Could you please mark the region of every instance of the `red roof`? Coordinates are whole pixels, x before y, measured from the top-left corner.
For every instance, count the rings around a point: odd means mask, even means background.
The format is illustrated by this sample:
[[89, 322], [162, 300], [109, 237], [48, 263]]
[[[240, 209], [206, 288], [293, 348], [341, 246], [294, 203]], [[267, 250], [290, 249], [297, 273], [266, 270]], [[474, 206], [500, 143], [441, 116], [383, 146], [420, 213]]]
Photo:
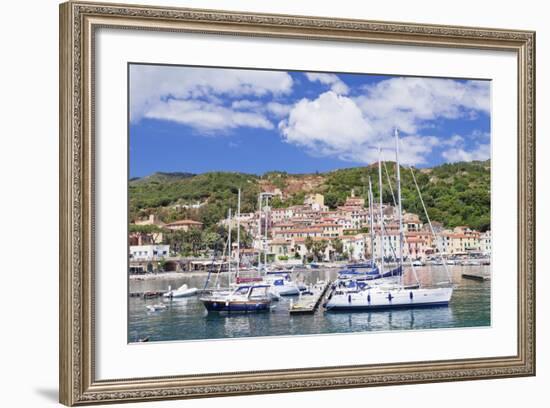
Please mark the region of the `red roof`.
[[317, 232], [321, 233], [323, 229], [319, 228], [305, 228], [299, 229], [301, 228], [295, 228], [293, 229], [289, 229], [281, 231], [279, 232], [284, 233], [302, 233]]

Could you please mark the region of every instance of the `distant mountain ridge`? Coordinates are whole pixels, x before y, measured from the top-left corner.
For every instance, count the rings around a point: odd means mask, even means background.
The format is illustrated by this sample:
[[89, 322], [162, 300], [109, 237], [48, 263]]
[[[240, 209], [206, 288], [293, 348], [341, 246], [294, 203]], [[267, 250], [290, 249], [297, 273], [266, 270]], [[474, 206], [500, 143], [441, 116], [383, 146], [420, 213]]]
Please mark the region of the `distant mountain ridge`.
[[[333, 170], [328, 172], [307, 174], [291, 174], [280, 171], [273, 171], [258, 175], [230, 172], [213, 172], [198, 174], [180, 172], [168, 173], [161, 172], [129, 181], [130, 219], [137, 219], [154, 212], [167, 222], [180, 218], [191, 218], [203, 222], [207, 228], [226, 216], [228, 208], [236, 208], [238, 187], [242, 189], [242, 212], [254, 211], [257, 205], [257, 197], [260, 191], [280, 191], [282, 196], [273, 200], [273, 207], [284, 207], [303, 203], [304, 196], [311, 193], [322, 193], [325, 197], [325, 203], [331, 208], [341, 205], [353, 191], [355, 195], [366, 197], [369, 176], [372, 180], [374, 193], [378, 197], [378, 165]], [[490, 160], [445, 164], [431, 168], [413, 169], [431, 219], [450, 227], [461, 225], [467, 225], [480, 230], [490, 229]], [[414, 212], [426, 220], [409, 168], [401, 167], [403, 208], [407, 211]], [[395, 189], [395, 162], [385, 162], [383, 168], [383, 201], [392, 204], [393, 198], [388, 178], [391, 182], [391, 188]], [[190, 204], [202, 203], [200, 208], [189, 209]]]
[[130, 183], [136, 183], [156, 181], [158, 182], [169, 181], [173, 181], [187, 178], [195, 176], [195, 174], [187, 172], [156, 172], [150, 175], [142, 177], [135, 177], [130, 179]]

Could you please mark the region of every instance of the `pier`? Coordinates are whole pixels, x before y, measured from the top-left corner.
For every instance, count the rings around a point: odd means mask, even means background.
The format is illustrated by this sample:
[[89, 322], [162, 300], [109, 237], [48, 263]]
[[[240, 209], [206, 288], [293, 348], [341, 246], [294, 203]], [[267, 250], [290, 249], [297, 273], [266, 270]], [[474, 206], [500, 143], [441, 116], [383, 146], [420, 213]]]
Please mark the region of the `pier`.
[[313, 286], [310, 291], [310, 294], [302, 294], [299, 299], [295, 302], [291, 301], [289, 312], [291, 315], [296, 314], [311, 314], [315, 313], [323, 298], [326, 292], [329, 287], [331, 282], [329, 280], [328, 282], [318, 283]]
[[461, 274], [462, 278], [467, 279], [479, 281], [485, 281], [490, 279], [490, 277], [486, 275], [472, 274], [466, 273]]

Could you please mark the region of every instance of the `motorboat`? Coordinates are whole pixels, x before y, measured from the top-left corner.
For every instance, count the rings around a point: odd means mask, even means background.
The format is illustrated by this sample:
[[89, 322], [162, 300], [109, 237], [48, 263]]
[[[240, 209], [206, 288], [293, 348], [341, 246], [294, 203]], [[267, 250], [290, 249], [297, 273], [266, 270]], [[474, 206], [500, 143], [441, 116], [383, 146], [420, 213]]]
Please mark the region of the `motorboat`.
[[239, 285], [228, 295], [220, 294], [215, 292], [210, 295], [207, 295], [200, 298], [208, 312], [265, 312], [271, 310], [272, 297], [269, 293], [270, 285], [260, 284], [251, 284], [249, 285]]
[[280, 274], [271, 274], [265, 276], [263, 282], [271, 287], [270, 288], [269, 291], [279, 296], [292, 296], [299, 295], [301, 291], [306, 289], [306, 285], [300, 285], [290, 279], [290, 275], [282, 273]]
[[184, 284], [175, 290], [172, 290], [170, 286], [168, 292], [167, 292], [162, 296], [165, 298], [174, 298], [189, 297], [194, 295], [198, 292], [198, 288], [189, 288], [187, 284]]

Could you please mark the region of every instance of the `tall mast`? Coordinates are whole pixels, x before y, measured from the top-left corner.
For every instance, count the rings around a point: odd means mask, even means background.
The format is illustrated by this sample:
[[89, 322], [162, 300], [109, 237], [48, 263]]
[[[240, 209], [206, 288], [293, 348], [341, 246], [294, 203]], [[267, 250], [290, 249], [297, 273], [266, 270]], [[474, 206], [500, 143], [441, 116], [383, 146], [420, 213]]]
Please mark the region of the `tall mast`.
[[374, 217], [373, 210], [374, 210], [373, 205], [373, 201], [372, 184], [370, 176], [369, 177], [369, 190], [368, 194], [369, 212], [369, 227], [370, 233], [371, 255], [371, 260], [372, 266], [373, 268], [375, 264], [374, 243], [374, 224], [373, 215]]
[[399, 150], [399, 137], [397, 127], [395, 130], [395, 142], [396, 164], [397, 192], [398, 206], [399, 233], [399, 264], [401, 275], [401, 283], [403, 283], [403, 231], [402, 210], [401, 187], [400, 173]]
[[229, 208], [228, 213], [228, 230], [229, 228], [228, 235], [228, 288], [230, 285], [231, 273], [232, 253], [232, 246], [231, 239], [232, 229], [231, 208]]
[[382, 183], [382, 178], [381, 155], [381, 147], [379, 147], [378, 169], [379, 177], [379, 214], [380, 236], [380, 244], [381, 242], [380, 249], [381, 258], [380, 269], [380, 273], [383, 274], [384, 272], [384, 235], [383, 228], [384, 230], [383, 219], [383, 205], [382, 188], [383, 190]]
[[264, 267], [268, 268], [267, 267], [267, 249], [268, 229], [268, 211], [269, 199], [267, 195], [265, 199], [266, 201], [264, 208], [265, 213], [264, 232], [264, 239], [263, 243], [264, 249]]
[[239, 276], [240, 258], [240, 218], [241, 196], [241, 191], [242, 190], [238, 189], [238, 194], [237, 215], [237, 254], [236, 274], [237, 278]]
[[261, 233], [262, 208], [262, 195], [260, 192], [258, 202], [258, 236], [257, 234], [258, 240], [258, 271], [260, 271], [261, 263], [262, 243], [261, 245], [262, 240]]

